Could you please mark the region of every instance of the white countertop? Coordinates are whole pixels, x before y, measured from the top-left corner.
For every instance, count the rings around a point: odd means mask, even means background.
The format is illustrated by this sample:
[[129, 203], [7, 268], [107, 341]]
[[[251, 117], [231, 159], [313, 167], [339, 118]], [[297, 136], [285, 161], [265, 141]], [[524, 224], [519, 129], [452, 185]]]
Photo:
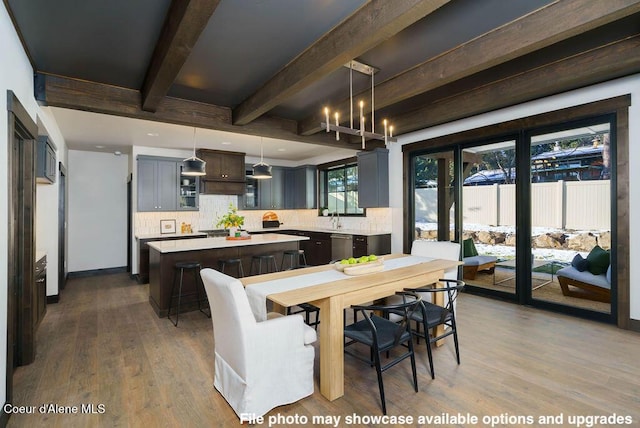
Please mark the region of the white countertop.
[[216, 238], [185, 239], [150, 242], [146, 245], [162, 253], [166, 253], [203, 250], [267, 244], [291, 242], [307, 240], [310, 238], [300, 236], [268, 233], [259, 235], [252, 235], [251, 239], [241, 240], [228, 240], [224, 237]]
[[369, 230], [347, 229], [343, 228], [339, 229], [334, 229], [322, 228], [299, 226], [289, 228], [282, 226], [279, 228], [263, 228], [247, 229], [249, 233], [254, 232], [263, 232], [267, 231], [276, 232], [280, 230], [294, 230], [312, 232], [330, 233], [341, 234], [355, 235], [370, 236], [391, 234], [391, 231], [373, 231]]
[[135, 238], [139, 240], [146, 239], [156, 239], [161, 238], [166, 239], [170, 239], [174, 237], [206, 237], [208, 234], [201, 232], [196, 232], [192, 233], [184, 233], [160, 234], [160, 233], [136, 235]]

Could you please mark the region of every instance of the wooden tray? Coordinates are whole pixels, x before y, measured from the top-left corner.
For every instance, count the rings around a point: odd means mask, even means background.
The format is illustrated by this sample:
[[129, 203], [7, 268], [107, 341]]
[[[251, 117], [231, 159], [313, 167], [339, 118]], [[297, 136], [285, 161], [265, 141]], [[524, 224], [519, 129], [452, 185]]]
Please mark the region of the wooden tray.
[[228, 236], [227, 235], [226, 240], [247, 240], [251, 239], [251, 236], [246, 236], [234, 237]]
[[351, 265], [343, 270], [343, 273], [354, 276], [357, 275], [363, 275], [383, 271], [384, 267], [383, 263], [379, 263], [375, 262], [370, 262], [365, 264], [355, 265]]

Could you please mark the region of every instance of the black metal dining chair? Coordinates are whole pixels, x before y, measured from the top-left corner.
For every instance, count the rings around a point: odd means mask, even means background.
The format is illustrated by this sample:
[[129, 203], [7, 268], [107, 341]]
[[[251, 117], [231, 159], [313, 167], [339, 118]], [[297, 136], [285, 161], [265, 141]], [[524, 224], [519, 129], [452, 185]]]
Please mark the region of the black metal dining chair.
[[[344, 327], [344, 335], [351, 343], [362, 343], [370, 348], [370, 358], [366, 359], [355, 353], [344, 351], [347, 353], [366, 362], [371, 366], [375, 365], [383, 413], [386, 415], [386, 405], [382, 373], [405, 359], [409, 358], [411, 362], [414, 386], [414, 390], [418, 392], [415, 358], [411, 331], [409, 322], [414, 312], [418, 309], [421, 299], [419, 295], [411, 292], [402, 292], [398, 293], [402, 298], [402, 302], [389, 305], [353, 305], [353, 309], [362, 313], [364, 319]], [[392, 349], [406, 345], [406, 352], [392, 359], [383, 365], [381, 361], [382, 353], [386, 353], [387, 359]], [[377, 315], [372, 311], [378, 311], [383, 314], [391, 311], [402, 315], [402, 319], [397, 323]]]
[[[460, 364], [460, 357], [455, 314], [455, 301], [459, 292], [465, 287], [465, 282], [461, 280], [445, 279], [439, 279], [440, 282], [448, 284], [446, 287], [438, 288], [427, 287], [417, 288], [406, 288], [405, 291], [416, 293], [432, 293], [435, 297], [435, 293], [445, 293], [445, 299], [444, 306], [440, 306], [429, 302], [423, 299], [420, 303], [419, 308], [411, 314], [410, 319], [416, 323], [416, 328], [412, 330], [413, 334], [419, 337], [423, 337], [426, 343], [432, 380], [435, 378], [432, 350], [432, 345], [438, 341], [452, 335], [454, 339], [455, 352], [458, 365]], [[435, 328], [441, 325], [445, 327], [444, 332], [437, 336]], [[429, 334], [432, 329], [434, 334]]]

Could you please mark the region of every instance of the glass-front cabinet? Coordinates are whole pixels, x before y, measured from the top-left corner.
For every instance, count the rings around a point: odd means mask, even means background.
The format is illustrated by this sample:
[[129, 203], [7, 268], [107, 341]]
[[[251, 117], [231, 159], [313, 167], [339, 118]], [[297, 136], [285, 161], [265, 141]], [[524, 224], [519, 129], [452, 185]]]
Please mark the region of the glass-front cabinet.
[[178, 180], [179, 184], [178, 189], [179, 189], [178, 200], [178, 210], [198, 210], [199, 206], [199, 179], [195, 176], [186, 176], [182, 174], [183, 165], [179, 162], [178, 167]]

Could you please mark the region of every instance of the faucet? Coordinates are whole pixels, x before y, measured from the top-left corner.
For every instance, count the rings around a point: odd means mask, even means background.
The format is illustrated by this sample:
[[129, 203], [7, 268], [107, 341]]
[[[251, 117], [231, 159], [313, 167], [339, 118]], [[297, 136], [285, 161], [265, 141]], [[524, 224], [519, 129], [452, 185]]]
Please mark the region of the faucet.
[[331, 218], [332, 228], [335, 229], [340, 229], [342, 226], [340, 222], [339, 214], [337, 211], [331, 213]]

